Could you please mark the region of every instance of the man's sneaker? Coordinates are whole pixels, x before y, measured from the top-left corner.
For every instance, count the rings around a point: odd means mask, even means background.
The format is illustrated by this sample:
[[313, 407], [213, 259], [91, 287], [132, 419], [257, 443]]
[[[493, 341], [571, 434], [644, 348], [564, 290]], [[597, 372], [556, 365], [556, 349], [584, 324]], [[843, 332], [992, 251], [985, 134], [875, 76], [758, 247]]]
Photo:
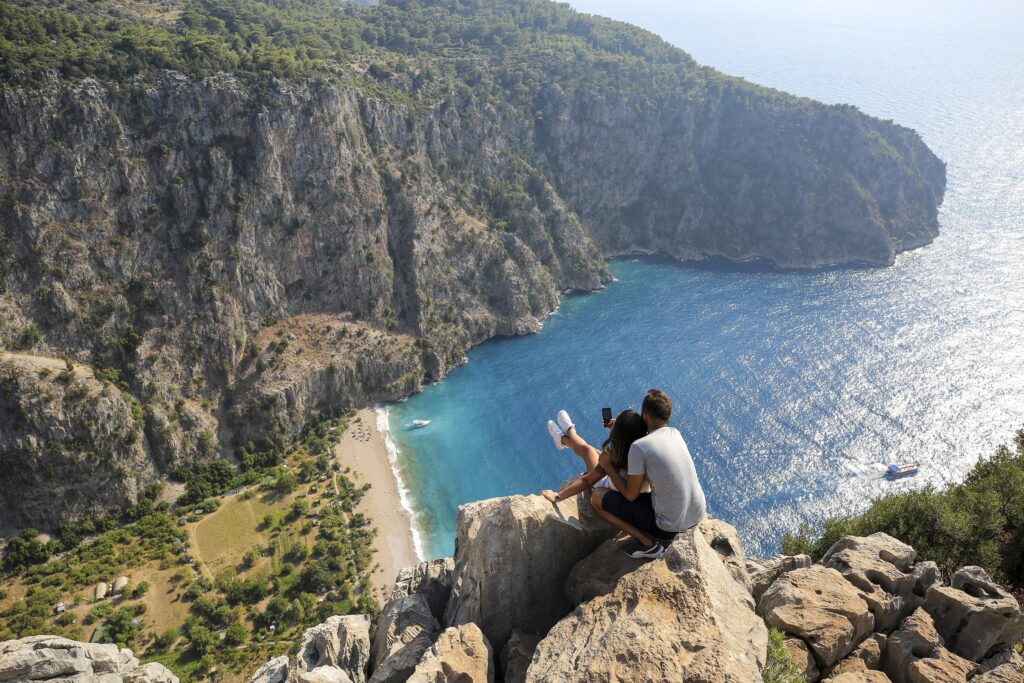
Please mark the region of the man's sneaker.
[[564, 433], [554, 421], [550, 420], [547, 423], [547, 429], [549, 434], [555, 442], [556, 448], [561, 449], [565, 449], [566, 447], [562, 440], [565, 435]]
[[637, 541], [633, 540], [623, 547], [623, 552], [628, 556], [634, 559], [656, 559], [661, 557], [665, 551], [665, 547], [655, 541], [651, 547], [645, 547]]
[[560, 410], [557, 414], [556, 418], [558, 427], [560, 428], [563, 433], [567, 434], [570, 429], [575, 426], [566, 410]]

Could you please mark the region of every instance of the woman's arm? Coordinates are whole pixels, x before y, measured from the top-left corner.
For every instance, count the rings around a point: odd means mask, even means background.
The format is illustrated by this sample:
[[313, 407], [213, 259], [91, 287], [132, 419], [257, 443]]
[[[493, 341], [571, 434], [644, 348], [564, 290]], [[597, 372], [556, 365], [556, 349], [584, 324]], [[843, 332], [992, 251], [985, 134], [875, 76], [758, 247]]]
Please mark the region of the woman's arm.
[[563, 489], [557, 492], [546, 490], [542, 491], [541, 495], [551, 502], [557, 502], [560, 500], [564, 500], [581, 492], [589, 489], [604, 476], [603, 470], [599, 468], [595, 468], [574, 480]]

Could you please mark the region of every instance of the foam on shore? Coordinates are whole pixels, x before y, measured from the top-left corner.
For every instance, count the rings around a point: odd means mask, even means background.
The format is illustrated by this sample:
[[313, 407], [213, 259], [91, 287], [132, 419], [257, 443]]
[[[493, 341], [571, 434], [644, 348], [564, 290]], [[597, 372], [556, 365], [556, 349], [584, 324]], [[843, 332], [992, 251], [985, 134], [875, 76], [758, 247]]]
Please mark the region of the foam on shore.
[[376, 428], [383, 436], [389, 462], [399, 496], [400, 504], [410, 518], [414, 552], [418, 561], [423, 561], [425, 556], [420, 533], [417, 522], [417, 516], [412, 506], [408, 489], [401, 476], [398, 464], [399, 450], [391, 435], [387, 408], [380, 405], [374, 405], [373, 409], [376, 415]]

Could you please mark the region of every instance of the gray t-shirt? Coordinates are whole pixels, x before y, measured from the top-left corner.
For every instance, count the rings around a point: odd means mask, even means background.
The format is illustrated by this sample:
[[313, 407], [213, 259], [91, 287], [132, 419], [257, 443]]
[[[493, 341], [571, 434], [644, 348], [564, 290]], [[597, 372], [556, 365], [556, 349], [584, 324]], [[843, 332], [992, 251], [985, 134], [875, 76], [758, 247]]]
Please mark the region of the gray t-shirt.
[[700, 522], [706, 511], [706, 501], [689, 450], [679, 431], [675, 428], [666, 426], [658, 429], [633, 443], [628, 454], [628, 475], [646, 475], [651, 487], [653, 505], [658, 526], [666, 532], [684, 531]]

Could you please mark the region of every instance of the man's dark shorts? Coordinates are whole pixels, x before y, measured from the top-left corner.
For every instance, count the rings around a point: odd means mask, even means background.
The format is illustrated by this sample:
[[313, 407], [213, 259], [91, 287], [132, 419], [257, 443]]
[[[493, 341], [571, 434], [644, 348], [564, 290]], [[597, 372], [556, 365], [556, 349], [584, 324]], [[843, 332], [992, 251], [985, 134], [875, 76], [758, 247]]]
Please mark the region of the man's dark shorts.
[[608, 490], [604, 495], [601, 501], [602, 508], [619, 519], [635, 527], [641, 531], [660, 540], [671, 540], [678, 532], [668, 532], [658, 528], [651, 493], [641, 493], [634, 501], [630, 502], [620, 493], [614, 490]]

